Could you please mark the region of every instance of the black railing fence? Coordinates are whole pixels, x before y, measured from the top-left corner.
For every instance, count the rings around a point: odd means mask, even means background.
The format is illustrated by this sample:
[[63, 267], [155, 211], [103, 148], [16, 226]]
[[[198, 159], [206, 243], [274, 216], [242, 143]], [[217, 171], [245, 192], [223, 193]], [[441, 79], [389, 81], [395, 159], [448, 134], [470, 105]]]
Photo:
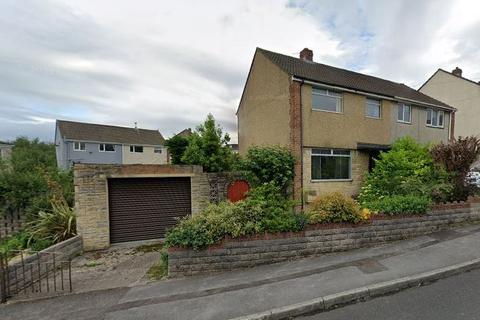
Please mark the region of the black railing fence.
[[[0, 299], [2, 303], [6, 302], [10, 297], [22, 295], [26, 297], [33, 295], [47, 295], [56, 292], [72, 292], [71, 263], [71, 259], [65, 260], [62, 259], [63, 254], [54, 252], [38, 252], [29, 250], [23, 251], [12, 250], [6, 253], [0, 253]], [[8, 257], [14, 257], [9, 260]]]

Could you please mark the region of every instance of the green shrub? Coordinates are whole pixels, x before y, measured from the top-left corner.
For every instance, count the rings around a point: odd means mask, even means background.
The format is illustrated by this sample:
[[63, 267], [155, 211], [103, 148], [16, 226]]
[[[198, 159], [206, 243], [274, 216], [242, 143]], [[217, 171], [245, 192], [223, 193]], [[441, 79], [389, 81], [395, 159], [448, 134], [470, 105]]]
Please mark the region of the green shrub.
[[369, 203], [383, 197], [397, 195], [413, 195], [421, 197], [426, 197], [438, 201], [443, 201], [448, 198], [451, 191], [451, 187], [448, 181], [448, 175], [442, 170], [437, 170], [434, 165], [432, 157], [429, 151], [429, 146], [420, 144], [410, 137], [405, 137], [396, 141], [393, 145], [390, 151], [381, 153], [371, 173], [369, 173], [359, 195], [359, 201], [363, 207], [369, 207]]
[[307, 213], [308, 220], [310, 224], [325, 223], [339, 223], [343, 222], [356, 223], [369, 218], [369, 215], [362, 211], [357, 203], [352, 199], [338, 192], [332, 192], [334, 193], [329, 193], [318, 196], [312, 203]]
[[52, 211], [48, 212], [39, 212], [38, 218], [30, 222], [27, 228], [27, 231], [30, 235], [30, 242], [37, 243], [45, 245], [47, 243], [57, 243], [72, 237], [76, 234], [76, 218], [74, 210], [64, 201], [59, 200], [52, 203]]
[[282, 147], [277, 146], [273, 147], [253, 147], [249, 149], [242, 164], [242, 168], [248, 173], [250, 182], [255, 186], [272, 183], [277, 186], [283, 191], [285, 191], [292, 181], [294, 176], [294, 169], [295, 159], [289, 150]]
[[431, 204], [431, 200], [427, 197], [423, 196], [405, 195], [397, 195], [393, 196], [387, 196], [382, 198], [375, 201], [370, 202], [368, 208], [373, 211], [387, 214], [391, 215], [400, 214], [422, 214], [426, 212], [429, 208]]
[[293, 213], [293, 202], [284, 198], [280, 195], [279, 188], [273, 184], [266, 184], [250, 190], [247, 199], [235, 203], [225, 202], [210, 205], [199, 214], [182, 219], [177, 226], [167, 232], [165, 243], [166, 247], [179, 246], [199, 249], [219, 242], [227, 235], [235, 238], [240, 236], [264, 232], [302, 231], [306, 223], [305, 215]]

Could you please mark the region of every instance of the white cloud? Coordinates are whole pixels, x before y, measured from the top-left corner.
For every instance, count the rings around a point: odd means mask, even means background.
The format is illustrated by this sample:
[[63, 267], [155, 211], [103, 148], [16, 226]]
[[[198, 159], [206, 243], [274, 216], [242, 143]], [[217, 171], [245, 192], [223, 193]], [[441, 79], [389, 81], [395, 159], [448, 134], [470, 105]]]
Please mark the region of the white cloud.
[[412, 85], [420, 85], [437, 67], [452, 68], [457, 65], [463, 68], [465, 75], [480, 78], [479, 61], [480, 36], [479, 32], [478, 4], [474, 1], [440, 1], [422, 2], [406, 0], [393, 2], [379, 1], [342, 2], [338, 1], [191, 1], [162, 2], [154, 0], [133, 1], [127, 0], [32, 0], [27, 3], [13, 0], [5, 0], [0, 3], [0, 69], [2, 76], [0, 80], [0, 141], [24, 134], [52, 141], [54, 132], [51, 119], [59, 118], [131, 126], [136, 120], [141, 127], [159, 128], [165, 136], [199, 124], [210, 111], [235, 136], [236, 123], [235, 112], [256, 46], [296, 56], [303, 47], [313, 48], [315, 60], [370, 73]]

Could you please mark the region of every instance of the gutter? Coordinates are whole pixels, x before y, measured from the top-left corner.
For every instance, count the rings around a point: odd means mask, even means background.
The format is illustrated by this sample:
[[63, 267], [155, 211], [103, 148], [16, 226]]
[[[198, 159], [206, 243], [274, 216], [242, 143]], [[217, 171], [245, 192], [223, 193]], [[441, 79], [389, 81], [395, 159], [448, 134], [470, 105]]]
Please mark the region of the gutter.
[[320, 87], [329, 89], [333, 89], [341, 91], [354, 93], [366, 96], [371, 97], [379, 98], [392, 101], [409, 102], [422, 106], [433, 107], [451, 112], [458, 110], [455, 108], [451, 108], [437, 105], [423, 102], [417, 100], [405, 98], [397, 96], [392, 97], [378, 94], [371, 93], [364, 91], [346, 88], [344, 87], [325, 84], [323, 83], [306, 80], [293, 76], [292, 75], [292, 80]]

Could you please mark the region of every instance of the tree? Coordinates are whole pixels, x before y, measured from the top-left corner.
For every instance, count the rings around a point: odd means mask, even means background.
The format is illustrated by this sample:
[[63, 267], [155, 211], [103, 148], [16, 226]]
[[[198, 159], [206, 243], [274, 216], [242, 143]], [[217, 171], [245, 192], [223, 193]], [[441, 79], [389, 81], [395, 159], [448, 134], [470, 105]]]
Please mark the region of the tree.
[[188, 143], [188, 138], [180, 136], [181, 135], [176, 135], [166, 141], [166, 145], [168, 149], [168, 154], [169, 154], [171, 158], [172, 164], [185, 164], [182, 162], [182, 158], [188, 146], [189, 142]]
[[441, 143], [433, 147], [431, 151], [432, 156], [435, 161], [440, 167], [445, 169], [449, 173], [449, 177], [454, 189], [453, 190], [453, 200], [466, 200], [468, 196], [473, 194], [475, 190], [475, 186], [466, 182], [467, 175], [469, 172], [473, 163], [480, 157], [480, 139], [473, 136], [463, 138], [460, 137], [451, 141], [448, 143]]
[[[0, 214], [5, 213], [27, 214], [34, 216], [41, 210], [50, 210], [51, 206], [50, 201], [56, 192], [61, 192], [63, 197], [67, 200], [70, 205], [73, 205], [73, 175], [71, 171], [59, 171], [56, 166], [55, 149], [54, 144], [41, 142], [37, 139], [31, 140], [22, 137], [15, 140], [10, 159], [0, 166]], [[51, 188], [54, 184], [60, 186], [57, 188]]]
[[202, 165], [205, 171], [210, 172], [218, 172], [231, 170], [234, 156], [232, 151], [228, 144], [230, 138], [228, 134], [223, 134], [222, 128], [216, 123], [214, 118], [210, 113], [204, 123], [196, 128], [196, 129], [188, 139], [189, 143], [181, 159], [185, 164], [196, 165]]

